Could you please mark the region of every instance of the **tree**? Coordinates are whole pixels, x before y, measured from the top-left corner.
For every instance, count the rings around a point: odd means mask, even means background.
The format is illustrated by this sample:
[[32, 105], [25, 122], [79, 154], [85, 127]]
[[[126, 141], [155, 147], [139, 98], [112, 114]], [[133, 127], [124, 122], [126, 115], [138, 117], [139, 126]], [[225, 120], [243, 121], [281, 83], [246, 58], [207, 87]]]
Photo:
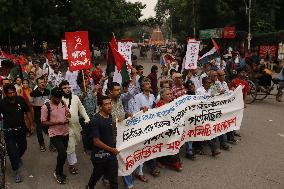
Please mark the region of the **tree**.
[[64, 37], [64, 31], [70, 31], [87, 30], [91, 40], [97, 43], [108, 40], [114, 31], [118, 36], [123, 33], [124, 28], [130, 27], [139, 24], [139, 18], [142, 16], [141, 11], [146, 6], [141, 3], [131, 3], [125, 0], [52, 0], [0, 0], [0, 17], [6, 19], [0, 19], [1, 28], [0, 29], [0, 39], [1, 43], [7, 44], [10, 33], [11, 38], [15, 44], [20, 44], [24, 41], [31, 41], [34, 39], [38, 41], [44, 40], [53, 43], [59, 43], [60, 39]]

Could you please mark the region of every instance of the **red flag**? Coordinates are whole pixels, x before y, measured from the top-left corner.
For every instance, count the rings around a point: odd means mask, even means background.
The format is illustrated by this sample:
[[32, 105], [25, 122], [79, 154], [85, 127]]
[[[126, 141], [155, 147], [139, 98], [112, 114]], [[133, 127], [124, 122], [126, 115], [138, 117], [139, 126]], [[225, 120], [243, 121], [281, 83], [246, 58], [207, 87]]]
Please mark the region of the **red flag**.
[[67, 52], [69, 64], [69, 69], [72, 71], [92, 68], [90, 53], [89, 46], [88, 36], [88, 32], [86, 31], [80, 31], [76, 32], [66, 32], [65, 35], [66, 40]]
[[220, 49], [218, 45], [212, 37], [211, 39], [213, 44], [217, 52], [218, 50], [219, 52], [219, 48]]
[[126, 62], [124, 57], [117, 51], [112, 44], [111, 42], [110, 45], [110, 46], [112, 53], [115, 63], [116, 66], [118, 71], [121, 71], [122, 68], [125, 63]]
[[20, 56], [20, 61], [19, 61], [21, 65], [24, 65], [25, 63], [25, 59], [23, 55]]
[[110, 43], [115, 49], [118, 49], [118, 46], [117, 41], [114, 35], [114, 33]]

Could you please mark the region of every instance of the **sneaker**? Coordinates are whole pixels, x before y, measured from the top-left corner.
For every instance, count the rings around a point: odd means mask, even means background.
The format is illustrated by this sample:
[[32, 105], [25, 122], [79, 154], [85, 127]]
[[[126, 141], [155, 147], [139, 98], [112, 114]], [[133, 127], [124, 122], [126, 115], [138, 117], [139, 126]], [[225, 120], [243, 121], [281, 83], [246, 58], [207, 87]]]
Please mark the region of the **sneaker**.
[[237, 144], [237, 140], [233, 139], [231, 140], [226, 141], [231, 144]]
[[40, 150], [41, 152], [45, 152], [46, 150], [46, 149], [45, 145], [40, 145]]
[[230, 149], [230, 148], [227, 144], [223, 144], [225, 145], [220, 146], [220, 149], [227, 151], [231, 150]]
[[66, 184], [66, 179], [65, 181], [64, 176], [60, 175], [56, 175], [58, 174], [54, 173], [54, 177], [59, 184]]
[[180, 162], [176, 162], [170, 166], [171, 168], [179, 172], [182, 171], [182, 166]]
[[222, 153], [218, 150], [217, 150], [212, 152], [212, 156], [215, 157], [220, 154]]
[[235, 132], [234, 131], [234, 136], [241, 137], [241, 135], [239, 133]]
[[15, 178], [15, 182], [18, 183], [22, 182], [22, 179], [19, 173], [17, 172], [16, 171]]

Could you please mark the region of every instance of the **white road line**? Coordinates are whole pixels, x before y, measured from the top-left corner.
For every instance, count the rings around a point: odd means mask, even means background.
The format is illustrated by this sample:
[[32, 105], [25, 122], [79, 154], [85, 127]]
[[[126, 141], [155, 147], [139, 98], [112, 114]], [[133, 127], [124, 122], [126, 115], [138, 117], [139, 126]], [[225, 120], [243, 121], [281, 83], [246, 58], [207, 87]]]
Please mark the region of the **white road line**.
[[279, 133], [276, 135], [278, 135], [284, 138], [284, 134]]

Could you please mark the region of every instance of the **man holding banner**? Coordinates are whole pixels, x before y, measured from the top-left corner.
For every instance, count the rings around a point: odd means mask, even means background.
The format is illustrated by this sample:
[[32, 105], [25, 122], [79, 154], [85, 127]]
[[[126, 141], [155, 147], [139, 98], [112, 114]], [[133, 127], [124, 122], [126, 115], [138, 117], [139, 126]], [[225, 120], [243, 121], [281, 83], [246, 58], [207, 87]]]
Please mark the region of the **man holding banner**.
[[85, 189], [94, 189], [95, 185], [103, 175], [109, 179], [110, 189], [118, 189], [118, 183], [117, 179], [118, 175], [118, 166], [116, 156], [119, 152], [115, 147], [115, 144], [113, 140], [113, 135], [114, 133], [112, 123], [113, 123], [111, 113], [112, 115], [112, 106], [110, 97], [103, 96], [99, 104], [100, 106], [100, 110], [93, 118], [90, 125], [91, 129], [90, 135], [93, 140], [93, 148], [91, 156], [91, 160], [93, 165], [93, 172]]

